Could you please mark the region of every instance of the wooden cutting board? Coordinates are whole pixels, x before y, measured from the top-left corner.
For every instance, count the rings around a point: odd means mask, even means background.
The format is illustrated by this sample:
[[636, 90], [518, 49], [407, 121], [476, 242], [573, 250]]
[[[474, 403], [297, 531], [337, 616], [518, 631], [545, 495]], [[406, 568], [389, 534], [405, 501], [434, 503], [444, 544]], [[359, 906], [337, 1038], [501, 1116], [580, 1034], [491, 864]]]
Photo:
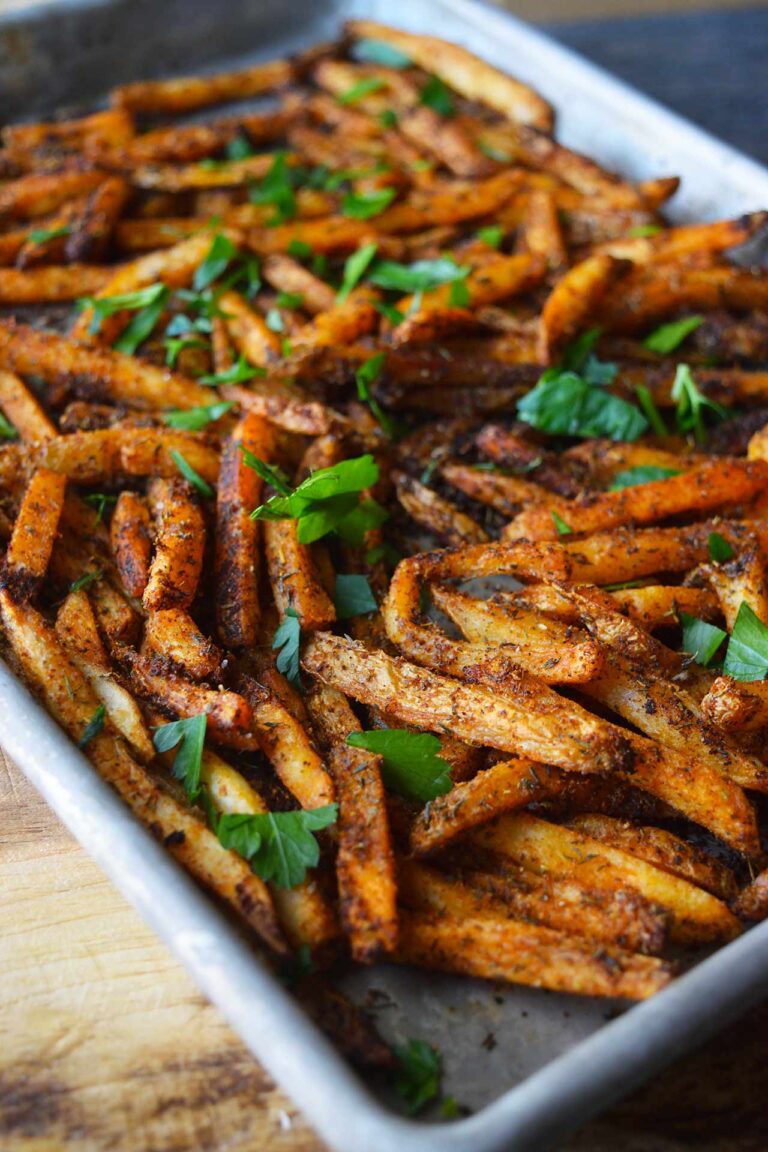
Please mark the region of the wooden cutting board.
[[[20, 773], [0, 752], [0, 1147], [3, 1152], [307, 1152], [322, 1152], [323, 1146], [287, 1098], [278, 1091], [210, 1004], [206, 1003], [182, 969], [82, 851]], [[768, 1145], [765, 1058], [768, 1007], [660, 1079], [601, 1123], [589, 1126], [560, 1152], [763, 1152]]]

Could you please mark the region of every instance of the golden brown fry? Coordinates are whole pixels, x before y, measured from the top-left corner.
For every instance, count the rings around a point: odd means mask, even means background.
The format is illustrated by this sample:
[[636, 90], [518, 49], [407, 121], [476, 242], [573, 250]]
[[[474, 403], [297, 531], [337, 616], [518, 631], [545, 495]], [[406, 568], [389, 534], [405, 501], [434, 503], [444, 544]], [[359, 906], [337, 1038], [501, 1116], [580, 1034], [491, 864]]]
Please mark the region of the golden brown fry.
[[150, 612], [170, 608], [189, 608], [195, 596], [202, 567], [205, 527], [201, 510], [193, 495], [191, 487], [181, 479], [155, 479], [149, 484], [148, 499], [155, 522], [156, 542], [148, 580], [143, 596], [144, 608]]
[[65, 497], [66, 479], [46, 469], [38, 469], [32, 476], [23, 498], [6, 553], [2, 574], [2, 584], [12, 598], [18, 601], [28, 600], [33, 596], [44, 580], [52, 552]]
[[22, 270], [0, 267], [0, 304], [25, 305], [71, 301], [100, 292], [111, 279], [111, 269], [92, 265], [69, 264], [61, 266], [48, 266]]
[[152, 547], [150, 513], [144, 498], [137, 493], [125, 490], [118, 496], [110, 523], [110, 537], [112, 550], [123, 587], [129, 596], [139, 599], [143, 596], [149, 577]]
[[252, 710], [254, 732], [259, 746], [270, 761], [279, 778], [303, 808], [310, 809], [334, 802], [336, 795], [334, 783], [312, 743], [307, 731], [272, 691], [248, 677], [242, 677], [240, 687]]
[[153, 743], [137, 703], [115, 675], [98, 631], [97, 619], [87, 593], [83, 588], [69, 593], [59, 609], [56, 620], [56, 635], [82, 673], [86, 676], [92, 688], [104, 706], [108, 717], [142, 762], [150, 762], [155, 754]]
[[662, 910], [646, 901], [638, 893], [628, 890], [613, 893], [584, 887], [568, 879], [544, 876], [513, 865], [492, 854], [486, 854], [496, 871], [462, 870], [457, 877], [447, 875], [420, 861], [398, 860], [398, 875], [401, 902], [411, 908], [457, 916], [500, 918], [507, 915], [589, 939], [611, 943], [625, 949], [652, 954], [660, 950], [665, 940], [668, 918]]
[[309, 693], [307, 702], [314, 726], [325, 748], [339, 800], [337, 872], [342, 918], [354, 959], [368, 964], [382, 953], [391, 952], [397, 941], [396, 884], [393, 856], [379, 758], [363, 750], [346, 745], [348, 734], [360, 730], [360, 726], [343, 694], [330, 687], [318, 685]]
[[319, 313], [295, 335], [292, 341], [293, 349], [304, 352], [313, 349], [350, 344], [369, 333], [378, 325], [379, 316], [374, 307], [380, 295], [376, 290], [368, 287], [355, 288], [342, 303], [336, 303], [329, 311]]
[[523, 758], [517, 758], [498, 763], [480, 772], [470, 780], [456, 785], [450, 792], [433, 799], [412, 824], [410, 843], [411, 853], [418, 857], [440, 850], [469, 829], [492, 820], [497, 816], [546, 797], [561, 784], [562, 772]]
[[569, 260], [559, 220], [556, 200], [552, 191], [541, 188], [532, 190], [526, 197], [525, 206], [519, 240], [524, 250], [545, 260], [550, 273], [560, 273], [568, 266]]
[[190, 408], [210, 404], [210, 391], [167, 369], [106, 349], [90, 348], [53, 332], [43, 331], [9, 321], [0, 321], [0, 366], [19, 374], [39, 377], [51, 386], [64, 385], [87, 399], [102, 399], [140, 409]]
[[144, 637], [149, 649], [159, 656], [168, 660], [183, 674], [193, 680], [209, 680], [220, 681], [222, 674], [222, 653], [200, 630], [188, 613], [180, 609], [172, 608], [150, 613], [146, 621]]
[[214, 689], [196, 683], [169, 670], [170, 663], [162, 658], [148, 654], [131, 658], [131, 677], [136, 688], [154, 707], [183, 719], [205, 713], [207, 720], [206, 732], [212, 741], [227, 746], [240, 747], [246, 742], [254, 743], [252, 736], [254, 718], [249, 704], [242, 695], [232, 691]]
[[[474, 308], [504, 300], [529, 289], [542, 279], [546, 269], [545, 262], [536, 256], [525, 252], [514, 255], [493, 254], [472, 269], [462, 282], [466, 291], [466, 303], [463, 307]], [[397, 307], [405, 315], [412, 311], [429, 311], [451, 305], [455, 287], [450, 283], [423, 294], [420, 304], [412, 295], [399, 301]]]
[[369, 20], [355, 20], [347, 22], [346, 31], [351, 38], [380, 40], [392, 45], [430, 73], [434, 73], [467, 98], [483, 103], [515, 121], [547, 131], [552, 127], [552, 111], [549, 105], [527, 85], [498, 70], [465, 49], [435, 37], [419, 36]]
[[701, 702], [701, 710], [704, 717], [719, 729], [736, 737], [758, 731], [768, 724], [768, 684], [763, 681], [745, 682], [736, 681], [727, 676], [721, 676], [716, 679], [707, 694]]
[[395, 958], [402, 962], [488, 979], [501, 980], [575, 994], [611, 996], [632, 999], [643, 999], [657, 992], [669, 982], [672, 973], [668, 965], [653, 957], [622, 952], [602, 946], [598, 950], [578, 936], [570, 936], [542, 926], [510, 919], [505, 916], [476, 918], [431, 915], [403, 911], [401, 915], [400, 938]]
[[111, 94], [111, 101], [114, 106], [134, 112], [175, 114], [190, 111], [217, 103], [248, 99], [288, 84], [294, 77], [294, 68], [289, 60], [276, 60], [245, 69], [202, 77], [185, 77], [128, 84], [114, 89]]
[[648, 268], [640, 267], [622, 282], [622, 291], [604, 303], [598, 318], [607, 331], [622, 333], [644, 332], [660, 319], [683, 309], [706, 311], [723, 308], [739, 312], [764, 309], [768, 304], [768, 278], [760, 271], [751, 272], [731, 265], [699, 268], [686, 265], [662, 264]]
[[688, 880], [723, 900], [729, 902], [736, 896], [736, 882], [732, 871], [711, 855], [666, 830], [649, 826], [641, 826], [607, 816], [585, 814], [568, 821], [571, 827], [603, 843], [612, 845], [653, 864], [665, 871]]
[[729, 940], [739, 932], [739, 924], [723, 903], [707, 892], [619, 849], [602, 843], [578, 831], [549, 823], [527, 813], [514, 813], [473, 832], [472, 838], [479, 846], [510, 857], [534, 871], [569, 877], [590, 886], [616, 891], [629, 887], [638, 891], [653, 903], [664, 907], [672, 915], [671, 938], [688, 943]]
[[93, 190], [106, 178], [107, 174], [93, 170], [67, 170], [54, 173], [32, 173], [6, 183], [0, 189], [0, 218], [30, 219], [45, 216], [70, 199]]
[[307, 642], [302, 659], [304, 669], [359, 701], [379, 707], [405, 723], [439, 732], [446, 730], [469, 744], [485, 745], [576, 771], [596, 771], [616, 765], [624, 756], [624, 742], [613, 733], [607, 739], [604, 725], [534, 680], [520, 676], [518, 699], [506, 692], [503, 696], [483, 686], [459, 683], [378, 651], [370, 651], [353, 641], [319, 631]]
[[473, 644], [490, 647], [502, 647], [505, 654], [520, 661], [529, 671], [552, 683], [586, 683], [600, 674], [604, 661], [600, 646], [583, 631], [522, 608], [513, 609], [509, 606], [498, 606], [491, 601], [472, 597], [443, 585], [432, 585], [431, 594], [437, 607], [447, 615]]
[[406, 473], [397, 473], [392, 475], [396, 486], [397, 498], [411, 518], [452, 545], [459, 546], [463, 543], [472, 544], [488, 541], [488, 533], [472, 518], [428, 487]]
[[84, 262], [104, 259], [108, 252], [116, 225], [128, 200], [130, 192], [128, 181], [116, 176], [105, 180], [89, 196], [82, 211], [75, 216], [65, 243], [65, 255], [68, 262]]
[[263, 522], [263, 530], [266, 562], [274, 600], [280, 614], [284, 616], [290, 607], [298, 616], [303, 630], [308, 631], [327, 627], [337, 619], [334, 605], [324, 588], [309, 546], [299, 543], [297, 532], [297, 520], [286, 519]]
[[328, 311], [335, 306], [335, 293], [331, 287], [292, 257], [287, 255], [275, 254], [267, 257], [262, 266], [262, 270], [265, 280], [280, 292], [298, 295], [301, 299], [300, 307], [313, 315]]
[[43, 441], [57, 435], [56, 427], [46, 414], [37, 399], [20, 378], [12, 373], [0, 371], [0, 411], [13, 426], [23, 441]]
[[681, 611], [710, 622], [719, 616], [719, 608], [716, 596], [708, 590], [675, 586], [650, 585], [642, 588], [617, 589], [609, 594], [623, 612], [635, 623], [649, 632], [658, 627], [674, 625], [678, 622]]
[[216, 546], [216, 612], [218, 632], [223, 643], [230, 648], [255, 646], [261, 613], [259, 586], [261, 529], [259, 522], [252, 519], [251, 513], [263, 500], [263, 481], [256, 471], [245, 462], [244, 450], [266, 463], [273, 461], [275, 452], [274, 436], [267, 422], [256, 413], [248, 413], [224, 445], [217, 495]]
[[239, 293], [232, 289], [221, 294], [218, 301], [219, 307], [225, 315], [224, 323], [228, 333], [238, 351], [251, 365], [263, 366], [270, 359], [279, 355], [281, 346], [280, 338], [269, 329], [263, 317], [253, 309]]
[[746, 603], [763, 622], [768, 621], [768, 577], [766, 573], [763, 550], [754, 539], [746, 542], [735, 558], [725, 563], [700, 565], [695, 571], [695, 580], [706, 583], [716, 596], [728, 631], [733, 632], [742, 603]]
[[743, 919], [751, 921], [759, 921], [768, 917], [768, 870], [760, 873], [751, 884], [742, 891], [735, 903], [734, 910]]
[[626, 265], [608, 256], [600, 255], [588, 258], [568, 271], [558, 282], [545, 302], [540, 316], [539, 355], [543, 363], [551, 363], [557, 360], [563, 348], [588, 326], [597, 309], [610, 289], [626, 271]]
[[514, 475], [506, 475], [500, 472], [483, 470], [467, 465], [451, 462], [440, 467], [441, 475], [452, 485], [474, 500], [488, 505], [504, 515], [513, 516], [524, 505], [541, 504], [550, 509], [549, 517], [552, 521], [551, 510], [558, 511], [561, 504], [568, 504], [541, 485]]

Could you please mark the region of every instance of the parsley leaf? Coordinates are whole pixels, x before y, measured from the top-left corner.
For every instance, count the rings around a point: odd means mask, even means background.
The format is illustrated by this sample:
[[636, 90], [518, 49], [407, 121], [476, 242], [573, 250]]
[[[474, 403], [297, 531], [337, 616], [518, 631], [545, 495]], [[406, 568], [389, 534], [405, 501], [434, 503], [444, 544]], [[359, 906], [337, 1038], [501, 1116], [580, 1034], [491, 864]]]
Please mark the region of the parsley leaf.
[[645, 224], [632, 227], [626, 235], [631, 238], [640, 238], [653, 236], [663, 231], [662, 226], [655, 224]]
[[335, 604], [338, 620], [344, 620], [369, 613], [377, 610], [378, 606], [372, 592], [368, 578], [361, 574], [339, 574], [336, 579], [335, 592]]
[[602, 333], [601, 327], [593, 327], [581, 335], [566, 348], [559, 369], [576, 373], [590, 385], [600, 386], [612, 383], [618, 374], [617, 365], [599, 360], [594, 353], [594, 348]]
[[449, 763], [437, 754], [441, 751], [441, 744], [438, 738], [430, 733], [415, 733], [402, 729], [381, 729], [351, 733], [347, 738], [347, 745], [362, 748], [382, 757], [382, 776], [387, 787], [405, 797], [426, 803], [450, 791], [452, 784]]
[[313, 248], [306, 242], [294, 239], [289, 242], [288, 249], [288, 253], [298, 259], [310, 259], [313, 255]]
[[648, 428], [648, 422], [639, 410], [622, 399], [593, 386], [574, 372], [551, 369], [544, 373], [535, 387], [519, 401], [517, 411], [520, 419], [541, 431], [553, 434], [586, 438], [607, 437], [615, 440], [634, 441]]
[[684, 651], [692, 654], [696, 662], [705, 667], [709, 666], [727, 635], [723, 630], [684, 612], [680, 612], [679, 617], [683, 632], [682, 646]]
[[139, 311], [155, 304], [161, 298], [167, 301], [168, 289], [164, 283], [156, 283], [141, 290], [107, 297], [81, 297], [76, 303], [78, 310], [92, 309], [93, 314], [89, 327], [89, 334], [94, 335], [99, 331], [104, 320], [121, 311]]
[[381, 189], [358, 193], [349, 192], [342, 201], [342, 214], [351, 218], [366, 220], [378, 215], [386, 209], [396, 196], [396, 190], [392, 188], [383, 188]]
[[276, 304], [278, 308], [295, 309], [303, 307], [304, 303], [304, 296], [302, 293], [280, 292], [277, 297]]
[[92, 583], [100, 579], [103, 573], [99, 568], [85, 573], [70, 584], [69, 592], [76, 592], [86, 587]]
[[227, 161], [239, 161], [250, 158], [256, 154], [250, 142], [245, 135], [240, 132], [228, 142], [225, 148], [225, 153]]
[[171, 457], [182, 475], [202, 496], [209, 499], [215, 497], [215, 492], [211, 485], [194, 469], [180, 452], [173, 449], [170, 453]]
[[375, 64], [394, 69], [401, 70], [410, 66], [412, 62], [408, 56], [397, 48], [385, 42], [366, 38], [357, 42], [352, 51], [354, 58], [360, 62]]
[[35, 245], [43, 245], [54, 239], [62, 238], [72, 234], [73, 228], [71, 225], [64, 225], [59, 227], [51, 229], [35, 229], [28, 234], [27, 241]]
[[697, 444], [701, 445], [706, 442], [707, 435], [704, 420], [704, 411], [709, 410], [720, 420], [728, 419], [728, 411], [722, 405], [710, 400], [701, 393], [693, 378], [690, 368], [686, 363], [678, 364], [671, 394], [677, 405], [676, 416], [678, 431], [682, 433], [693, 433]]
[[158, 292], [155, 299], [135, 315], [113, 345], [114, 349], [126, 355], [133, 355], [141, 344], [151, 335], [167, 305], [170, 294], [167, 288], [161, 286], [162, 290]]
[[666, 355], [672, 352], [685, 340], [688, 335], [699, 327], [704, 321], [704, 317], [700, 315], [694, 315], [659, 327], [644, 340], [644, 346], [655, 353]]
[[103, 520], [104, 514], [108, 505], [115, 504], [117, 500], [116, 496], [104, 493], [87, 494], [84, 498], [85, 502], [92, 506], [96, 509], [96, 521], [99, 522]]
[[451, 307], [460, 308], [466, 308], [470, 305], [471, 299], [470, 293], [465, 280], [455, 280], [450, 284], [449, 297], [449, 303]]
[[285, 323], [278, 307], [269, 308], [265, 318], [265, 322], [270, 331], [277, 333], [282, 333], [285, 329]]
[[383, 302], [374, 302], [374, 308], [394, 326], [400, 325], [405, 318], [405, 314], [394, 306]]
[[[351, 543], [360, 533], [360, 512], [366, 521], [371, 521], [371, 514], [366, 512], [366, 505], [378, 508], [374, 501], [360, 502], [360, 493], [375, 484], [379, 477], [379, 468], [372, 456], [364, 455], [312, 473], [292, 493], [275, 496], [251, 514], [254, 519], [298, 519], [298, 542], [308, 544], [337, 529]], [[367, 522], [366, 527], [376, 526]]]
[[203, 713], [166, 724], [156, 728], [153, 738], [154, 747], [158, 753], [167, 752], [178, 745], [178, 750], [174, 759], [173, 768], [174, 776], [182, 782], [190, 801], [195, 802], [199, 798], [201, 790], [200, 780], [207, 721], [207, 714]]
[[380, 91], [386, 87], [385, 81], [381, 78], [377, 77], [367, 77], [362, 79], [336, 98], [339, 103], [346, 106], [357, 103], [369, 95], [373, 94]]
[[273, 651], [278, 651], [276, 662], [277, 670], [285, 675], [289, 682], [296, 688], [301, 688], [300, 667], [300, 648], [301, 630], [299, 616], [293, 608], [288, 607], [281, 623], [275, 633], [272, 646]]
[[202, 292], [207, 288], [225, 272], [232, 260], [238, 256], [238, 250], [234, 243], [222, 234], [216, 234], [213, 239], [209, 251], [202, 263], [196, 268], [193, 279], [193, 289], [197, 292]]
[[658, 409], [655, 403], [651, 393], [647, 386], [643, 385], [638, 385], [635, 390], [638, 402], [649, 425], [655, 434], [662, 436], [668, 435], [668, 431], [665, 422]]
[[423, 1041], [412, 1039], [404, 1045], [398, 1045], [394, 1048], [399, 1067], [394, 1080], [395, 1091], [403, 1100], [410, 1115], [415, 1115], [439, 1095], [441, 1079], [441, 1059], [438, 1050]]
[[266, 370], [261, 367], [249, 364], [242, 354], [237, 361], [231, 368], [217, 373], [200, 376], [197, 382], [203, 385], [214, 387], [224, 384], [237, 384], [246, 382], [257, 377], [262, 378], [267, 375]]
[[77, 744], [80, 749], [84, 749], [89, 743], [93, 739], [100, 734], [104, 727], [106, 712], [104, 705], [99, 705], [94, 712]]
[[270, 226], [283, 223], [296, 217], [297, 209], [293, 183], [285, 152], [277, 152], [268, 172], [258, 185], [252, 185], [248, 194], [250, 203], [272, 205], [276, 212], [269, 222]]
[[476, 235], [478, 240], [490, 247], [496, 249], [500, 247], [504, 234], [504, 229], [500, 226], [490, 226], [479, 229]]
[[274, 487], [278, 493], [288, 497], [291, 493], [290, 481], [284, 471], [275, 465], [270, 465], [255, 455], [240, 443], [239, 447], [246, 465], [251, 468], [267, 483]]
[[440, 257], [432, 260], [421, 260], [408, 265], [392, 261], [379, 261], [374, 267], [369, 277], [370, 282], [384, 289], [408, 293], [428, 292], [444, 284], [464, 279], [470, 272], [471, 268], [459, 266], [451, 257]]
[[551, 510], [551, 515], [559, 536], [570, 535], [573, 531], [569, 525], [562, 519], [556, 511]]
[[396, 112], [392, 109], [384, 109], [379, 115], [379, 122], [384, 129], [391, 129], [396, 127], [398, 123], [398, 117]]
[[608, 490], [614, 491], [645, 484], [651, 482], [666, 479], [681, 474], [680, 470], [651, 465], [634, 467], [616, 474]]
[[0, 438], [11, 440], [17, 439], [19, 435], [16, 429], [4, 415], [1, 411], [0, 413]]
[[720, 533], [714, 532], [709, 535], [708, 542], [709, 555], [711, 560], [716, 563], [726, 562], [734, 556], [734, 550], [726, 539]]
[[347, 258], [344, 267], [341, 287], [337, 295], [337, 301], [340, 305], [346, 300], [350, 293], [357, 285], [373, 260], [378, 248], [377, 243], [372, 242], [361, 247]]
[[210, 423], [219, 419], [234, 406], [232, 402], [220, 402], [207, 406], [199, 406], [184, 410], [180, 409], [170, 410], [163, 415], [164, 424], [178, 430], [199, 431]]
[[511, 163], [513, 158], [511, 154], [495, 146], [486, 140], [478, 139], [476, 142], [479, 149], [483, 154], [497, 162], [506, 164]]
[[768, 675], [768, 628], [746, 602], [742, 601], [728, 645], [722, 672], [738, 680], [745, 681], [764, 680]]
[[373, 415], [386, 435], [391, 439], [395, 439], [397, 435], [397, 427], [395, 422], [381, 406], [371, 392], [371, 386], [379, 377], [387, 355], [383, 352], [375, 355], [368, 360], [356, 371], [355, 376], [358, 398], [368, 405]]
[[292, 888], [304, 882], [307, 870], [316, 866], [320, 858], [319, 844], [312, 833], [336, 823], [339, 805], [333, 803], [316, 809], [260, 814], [224, 814], [218, 820], [216, 829], [219, 840], [224, 847], [233, 849], [249, 861], [254, 872], [265, 881], [272, 881], [281, 888]]
[[433, 75], [426, 82], [420, 93], [420, 103], [432, 109], [445, 119], [454, 116], [456, 110], [453, 96], [450, 90], [439, 77]]

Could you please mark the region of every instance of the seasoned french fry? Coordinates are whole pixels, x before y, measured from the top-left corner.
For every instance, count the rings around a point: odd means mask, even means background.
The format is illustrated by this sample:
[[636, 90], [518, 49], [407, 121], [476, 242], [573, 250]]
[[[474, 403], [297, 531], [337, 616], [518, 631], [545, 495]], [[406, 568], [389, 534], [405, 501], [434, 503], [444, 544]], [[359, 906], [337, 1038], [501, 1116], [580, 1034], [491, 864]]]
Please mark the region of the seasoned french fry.
[[25, 305], [73, 301], [82, 296], [92, 295], [102, 290], [111, 278], [110, 269], [99, 266], [70, 264], [61, 266], [47, 266], [25, 270], [6, 268], [0, 269], [0, 304], [11, 303]]
[[219, 306], [225, 315], [224, 321], [227, 331], [239, 353], [243, 355], [249, 363], [262, 366], [271, 358], [279, 354], [281, 345], [278, 336], [268, 328], [263, 317], [254, 310], [241, 295], [232, 289], [221, 294], [219, 298]]
[[[533, 681], [522, 681], [520, 699], [506, 693], [502, 696], [478, 685], [466, 685], [379, 652], [370, 651], [355, 642], [318, 631], [306, 645], [301, 662], [308, 672], [355, 699], [379, 707], [409, 724], [440, 732], [446, 730], [471, 744], [487, 744], [502, 751], [529, 756], [535, 760], [579, 771], [599, 771], [620, 761], [624, 753], [622, 740], [613, 734], [608, 738], [601, 723]], [[532, 722], [532, 708], [537, 714]]]
[[722, 675], [716, 679], [701, 703], [702, 714], [708, 721], [722, 731], [737, 736], [744, 733], [755, 732], [768, 725], [768, 685], [763, 681], [743, 683]]
[[205, 713], [207, 718], [207, 731], [212, 741], [227, 746], [239, 747], [251, 736], [254, 720], [249, 703], [238, 693], [208, 688], [167, 670], [168, 664], [162, 658], [147, 655], [134, 657], [131, 662], [132, 680], [138, 691], [154, 705], [181, 718], [186, 718]]
[[750, 885], [741, 892], [733, 908], [742, 919], [752, 921], [764, 920], [768, 915], [768, 871], [762, 871]]
[[192, 111], [212, 104], [250, 98], [287, 84], [293, 79], [294, 69], [289, 61], [277, 60], [268, 63], [255, 65], [247, 69], [202, 77], [182, 77], [173, 79], [133, 83], [114, 89], [111, 95], [112, 104], [118, 108], [143, 113], [176, 113]]
[[56, 427], [45, 413], [36, 398], [19, 377], [9, 372], [0, 372], [0, 409], [5, 417], [14, 427], [23, 441], [40, 441], [52, 438], [57, 435]]
[[722, 902], [700, 888], [622, 850], [593, 839], [578, 831], [549, 823], [525, 812], [498, 818], [495, 823], [474, 831], [471, 836], [478, 845], [510, 857], [534, 871], [566, 876], [597, 888], [615, 891], [629, 887], [666, 909], [672, 917], [671, 930], [672, 938], [688, 944], [730, 939], [739, 933], [738, 922]]
[[128, 595], [137, 599], [143, 596], [149, 577], [152, 547], [150, 514], [145, 500], [137, 493], [125, 490], [118, 497], [110, 524], [110, 537], [112, 550], [121, 581]]
[[412, 519], [453, 545], [481, 543], [488, 540], [488, 535], [480, 525], [457, 507], [420, 482], [404, 473], [397, 473], [392, 477], [396, 484], [397, 497], [403, 507]]
[[96, 170], [87, 171], [67, 170], [54, 173], [32, 173], [5, 183], [0, 190], [0, 218], [30, 219], [45, 216], [70, 199], [91, 191], [104, 181], [107, 174]]
[[301, 296], [301, 307], [313, 315], [328, 311], [334, 307], [335, 295], [331, 287], [289, 255], [273, 254], [264, 261], [262, 268], [265, 279], [278, 291]]
[[346, 738], [351, 732], [360, 731], [360, 726], [343, 694], [332, 688], [318, 685], [309, 695], [308, 704], [314, 725], [327, 752], [329, 766], [336, 786], [339, 803], [337, 874], [339, 885], [342, 917], [355, 959], [365, 963], [370, 962], [380, 954], [391, 952], [397, 941], [396, 883], [391, 841], [378, 757], [347, 745]]
[[220, 681], [222, 673], [222, 654], [211, 641], [199, 629], [188, 613], [180, 609], [173, 608], [150, 613], [146, 621], [144, 639], [149, 648], [158, 656], [166, 658], [183, 674], [194, 680], [211, 680]]
[[626, 265], [609, 256], [598, 255], [589, 258], [571, 269], [558, 282], [545, 302], [540, 317], [539, 354], [543, 363], [550, 363], [556, 360], [562, 348], [587, 326], [586, 322], [594, 313], [610, 289], [626, 271]]
[[290, 607], [298, 616], [303, 630], [309, 631], [327, 627], [336, 620], [335, 607], [323, 585], [309, 546], [299, 543], [297, 533], [297, 521], [287, 520], [264, 521], [263, 530], [266, 563], [274, 599], [280, 614], [284, 616]]
[[38, 469], [32, 476], [24, 494], [5, 557], [1, 581], [14, 599], [24, 601], [33, 596], [44, 579], [51, 556], [65, 497], [66, 478], [46, 469]]
[[754, 538], [740, 549], [736, 558], [722, 565], [711, 564], [701, 565], [695, 570], [697, 580], [705, 581], [716, 595], [728, 632], [733, 631], [741, 604], [746, 603], [762, 621], [768, 621], [768, 579], [765, 568], [764, 553]]
[[403, 912], [396, 958], [402, 962], [422, 965], [440, 970], [584, 995], [600, 995], [643, 1000], [669, 983], [671, 969], [656, 958], [602, 948], [597, 952], [576, 936], [569, 936], [551, 929], [503, 917], [494, 918], [440, 917]]
[[191, 487], [184, 481], [155, 479], [151, 483], [147, 494], [156, 527], [155, 551], [143, 597], [145, 610], [153, 612], [169, 608], [189, 608], [196, 593], [202, 566], [205, 528], [201, 510], [193, 497]]

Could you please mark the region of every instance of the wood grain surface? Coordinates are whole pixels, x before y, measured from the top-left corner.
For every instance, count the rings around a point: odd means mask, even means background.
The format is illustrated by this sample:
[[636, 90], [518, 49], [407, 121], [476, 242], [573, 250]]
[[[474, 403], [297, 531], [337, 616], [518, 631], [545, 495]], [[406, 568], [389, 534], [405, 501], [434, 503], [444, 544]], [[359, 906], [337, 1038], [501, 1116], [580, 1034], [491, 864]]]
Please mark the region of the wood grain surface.
[[[0, 1152], [321, 1152], [323, 1146], [161, 944], [81, 850], [19, 772], [0, 752]], [[561, 37], [756, 155], [766, 156], [768, 103], [765, 99], [764, 49], [768, 39], [768, 11], [605, 24], [580, 24], [557, 30]], [[660, 1077], [635, 1097], [570, 1140], [559, 1152], [762, 1152], [768, 1147], [768, 1101], [765, 1059], [768, 1006], [751, 1014], [709, 1046]], [[647, 11], [652, 0], [546, 0], [535, 8], [540, 18], [583, 16], [592, 12]], [[525, 15], [524, 4], [507, 4]]]

